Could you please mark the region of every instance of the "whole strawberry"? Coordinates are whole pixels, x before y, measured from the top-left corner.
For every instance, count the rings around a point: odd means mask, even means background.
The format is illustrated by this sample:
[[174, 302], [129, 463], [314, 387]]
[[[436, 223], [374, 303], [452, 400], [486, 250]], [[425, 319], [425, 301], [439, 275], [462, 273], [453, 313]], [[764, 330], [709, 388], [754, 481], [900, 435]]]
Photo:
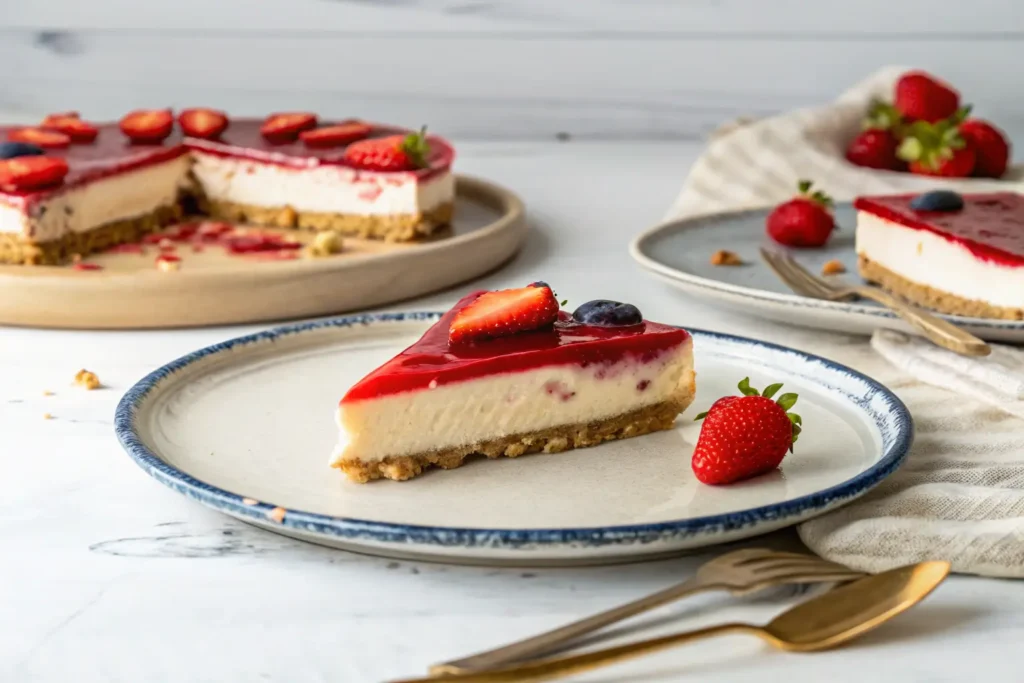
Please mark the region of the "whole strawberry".
[[797, 247], [819, 247], [825, 244], [832, 232], [836, 227], [831, 211], [832, 201], [823, 191], [811, 191], [813, 183], [808, 180], [801, 180], [798, 184], [799, 193], [795, 198], [776, 207], [767, 217], [766, 228], [768, 235], [775, 241], [786, 246]]
[[960, 100], [959, 93], [948, 84], [934, 76], [922, 71], [912, 71], [901, 75], [895, 86], [895, 108], [901, 112], [903, 116], [912, 121], [919, 120], [932, 123], [951, 117], [958, 109]]
[[903, 121], [901, 113], [889, 104], [876, 100], [871, 103], [867, 116], [863, 122], [863, 130], [848, 146], [845, 156], [849, 162], [859, 166], [882, 170], [905, 170], [906, 165], [896, 154], [903, 128]]
[[760, 392], [750, 386], [748, 377], [737, 385], [743, 396], [719, 399], [708, 412], [698, 415], [696, 420], [704, 420], [693, 455], [691, 465], [696, 478], [703, 483], [713, 485], [725, 485], [756, 476], [776, 469], [793, 446], [801, 430], [801, 417], [788, 412], [797, 401], [797, 395], [792, 393], [783, 394], [776, 400], [771, 400], [783, 385], [772, 384]]
[[413, 170], [425, 167], [430, 150], [424, 128], [419, 132], [364, 140], [352, 143], [345, 150], [344, 159], [351, 165], [357, 168], [380, 171], [392, 171]]
[[961, 134], [958, 128], [961, 122], [958, 115], [935, 123], [917, 121], [909, 126], [908, 131], [897, 152], [900, 158], [910, 163], [911, 172], [922, 175], [957, 178], [970, 176], [976, 165], [976, 150]]
[[980, 119], [968, 119], [959, 125], [959, 132], [969, 146], [975, 150], [976, 159], [972, 174], [979, 177], [998, 178], [1003, 177], [1009, 162], [1011, 146], [1005, 134], [991, 123]]

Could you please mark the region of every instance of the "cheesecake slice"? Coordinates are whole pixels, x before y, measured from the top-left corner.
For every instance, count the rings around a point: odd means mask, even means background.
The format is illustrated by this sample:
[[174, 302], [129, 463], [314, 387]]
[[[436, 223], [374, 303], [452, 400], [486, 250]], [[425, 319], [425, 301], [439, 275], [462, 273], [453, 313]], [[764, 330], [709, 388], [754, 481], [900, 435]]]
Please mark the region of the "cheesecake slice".
[[912, 302], [949, 314], [973, 317], [1024, 320], [1024, 195], [1007, 192], [958, 196], [951, 192], [941, 191], [916, 195], [858, 197], [853, 204], [857, 210], [856, 245], [861, 276]]
[[[527, 288], [497, 292], [477, 292], [464, 297], [414, 344], [354, 385], [341, 400], [337, 416], [341, 439], [330, 464], [358, 483], [380, 478], [406, 481], [432, 465], [447, 469], [461, 466], [469, 456], [512, 457], [535, 452], [553, 453], [671, 428], [679, 414], [691, 403], [695, 392], [692, 339], [685, 330], [644, 320], [634, 307], [610, 302], [590, 302], [571, 314], [559, 310], [549, 287], [540, 282]], [[528, 331], [519, 328], [537, 323], [524, 299], [535, 296], [528, 289], [540, 290], [551, 317]], [[487, 319], [464, 335], [462, 323], [475, 315]], [[492, 320], [509, 320], [506, 335]]]

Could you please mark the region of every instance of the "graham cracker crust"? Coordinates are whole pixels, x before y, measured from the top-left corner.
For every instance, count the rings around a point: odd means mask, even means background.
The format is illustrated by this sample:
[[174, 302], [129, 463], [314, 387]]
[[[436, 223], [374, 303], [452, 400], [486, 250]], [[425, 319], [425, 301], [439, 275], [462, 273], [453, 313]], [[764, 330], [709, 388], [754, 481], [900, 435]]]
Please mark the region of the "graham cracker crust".
[[872, 261], [864, 255], [858, 255], [858, 270], [864, 279], [879, 285], [884, 289], [911, 302], [943, 313], [962, 316], [1011, 320], [1024, 320], [1024, 309], [994, 306], [982, 301], [968, 299], [911, 281]]
[[504, 456], [512, 458], [531, 453], [557, 453], [573, 449], [594, 446], [608, 441], [639, 436], [653, 432], [671, 429], [677, 416], [686, 409], [693, 400], [695, 390], [691, 374], [690, 385], [684, 388], [672, 399], [607, 419], [578, 424], [566, 425], [455, 448], [386, 458], [380, 461], [366, 462], [355, 460], [346, 460], [333, 464], [345, 473], [352, 482], [363, 483], [383, 478], [399, 481], [411, 479], [431, 466], [449, 469], [460, 467], [470, 456], [481, 455], [494, 459]]
[[154, 232], [181, 219], [184, 213], [180, 204], [155, 208], [152, 212], [140, 216], [111, 222], [85, 232], [68, 234], [57, 240], [37, 244], [22, 234], [0, 233], [0, 263], [31, 265], [57, 265], [68, 262], [76, 254], [83, 256], [120, 244], [139, 241], [144, 235]]
[[414, 241], [429, 236], [436, 230], [451, 223], [454, 212], [454, 202], [447, 202], [429, 211], [420, 213], [387, 215], [367, 215], [312, 212], [299, 212], [291, 207], [266, 207], [222, 201], [201, 197], [198, 201], [201, 212], [218, 219], [233, 222], [246, 222], [260, 225], [321, 231], [332, 231], [351, 236], [395, 242]]

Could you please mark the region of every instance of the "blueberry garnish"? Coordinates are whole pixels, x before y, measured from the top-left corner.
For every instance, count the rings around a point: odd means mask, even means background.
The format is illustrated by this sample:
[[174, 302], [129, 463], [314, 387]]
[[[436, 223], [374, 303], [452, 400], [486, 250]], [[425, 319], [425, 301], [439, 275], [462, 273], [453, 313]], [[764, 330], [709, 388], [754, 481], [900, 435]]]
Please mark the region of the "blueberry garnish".
[[46, 154], [42, 148], [32, 144], [21, 142], [4, 142], [0, 144], [0, 159], [8, 159], [25, 156], [34, 156]]
[[964, 205], [963, 197], [959, 194], [950, 190], [938, 190], [928, 192], [918, 195], [911, 200], [910, 205], [911, 208], [918, 211], [931, 211], [935, 212], [956, 211], [963, 209]]
[[636, 325], [643, 321], [642, 315], [638, 308], [632, 305], [608, 300], [594, 300], [580, 305], [572, 314], [573, 319], [578, 322], [590, 325], [621, 326]]

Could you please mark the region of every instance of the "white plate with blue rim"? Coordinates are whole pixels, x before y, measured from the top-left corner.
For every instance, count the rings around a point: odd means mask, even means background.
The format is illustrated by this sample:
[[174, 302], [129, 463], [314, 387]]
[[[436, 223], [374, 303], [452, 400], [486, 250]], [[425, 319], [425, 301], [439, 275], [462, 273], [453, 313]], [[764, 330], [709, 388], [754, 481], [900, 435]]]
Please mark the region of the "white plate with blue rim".
[[[913, 333], [911, 328], [893, 313], [877, 303], [864, 300], [834, 302], [806, 297], [792, 292], [760, 258], [759, 249], [766, 246], [777, 248], [765, 235], [765, 222], [770, 209], [759, 209], [672, 220], [656, 226], [636, 237], [630, 247], [631, 256], [644, 268], [672, 286], [701, 299], [744, 313], [784, 323], [849, 333], [870, 335], [879, 327]], [[854, 241], [855, 211], [850, 203], [835, 206], [836, 223], [840, 228], [823, 248], [790, 250], [791, 255], [813, 273], [820, 273], [825, 262], [836, 259], [843, 263], [847, 273], [839, 277], [858, 284], [862, 282], [857, 273], [857, 258]], [[991, 341], [1024, 342], [1024, 321], [1002, 320], [939, 315], [978, 337]], [[745, 262], [742, 266], [712, 266], [710, 256], [722, 248], [734, 252]]]
[[[201, 349], [155, 370], [126, 393], [116, 410], [115, 431], [127, 453], [146, 473], [190, 499], [270, 531], [328, 546], [370, 554], [461, 563], [532, 566], [611, 563], [651, 559], [762, 534], [821, 515], [867, 492], [900, 466], [913, 440], [913, 422], [904, 404], [886, 387], [844, 366], [802, 352], [749, 339], [693, 330], [698, 389], [696, 399], [672, 430], [558, 454], [471, 461], [457, 470], [433, 470], [407, 482], [350, 483], [327, 464], [337, 436], [334, 415], [339, 396], [362, 376], [416, 340], [441, 314], [415, 312], [354, 316], [278, 328]], [[783, 381], [785, 391], [800, 394], [794, 410], [804, 418], [801, 439], [778, 471], [730, 486], [714, 487], [698, 483], [689, 464], [700, 427], [692, 418], [722, 395], [737, 394], [736, 384], [746, 376], [756, 388]]]

